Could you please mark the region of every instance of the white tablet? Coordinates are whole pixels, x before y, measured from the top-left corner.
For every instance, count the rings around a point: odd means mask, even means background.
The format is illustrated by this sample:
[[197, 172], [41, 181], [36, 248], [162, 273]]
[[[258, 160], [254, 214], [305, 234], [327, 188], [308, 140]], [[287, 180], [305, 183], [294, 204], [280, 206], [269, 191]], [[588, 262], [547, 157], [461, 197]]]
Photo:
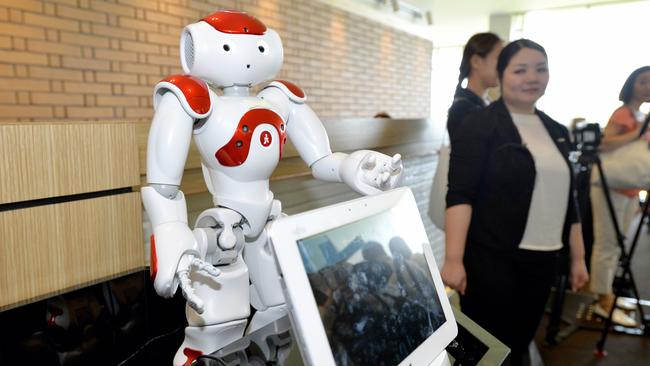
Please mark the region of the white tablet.
[[456, 336], [457, 328], [412, 192], [406, 187], [395, 190], [279, 219], [270, 225], [269, 234], [280, 270], [294, 333], [305, 363], [311, 365], [430, 365]]

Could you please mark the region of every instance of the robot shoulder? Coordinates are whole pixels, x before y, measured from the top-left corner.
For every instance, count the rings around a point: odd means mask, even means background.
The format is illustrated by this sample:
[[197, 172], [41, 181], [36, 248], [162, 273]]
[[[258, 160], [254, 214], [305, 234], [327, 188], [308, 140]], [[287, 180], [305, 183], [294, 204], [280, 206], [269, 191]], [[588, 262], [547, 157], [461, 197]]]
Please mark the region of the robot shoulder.
[[192, 117], [196, 119], [200, 119], [208, 117], [212, 110], [212, 104], [209, 89], [206, 82], [202, 80], [189, 75], [172, 75], [160, 81], [155, 87], [154, 92], [154, 109], [156, 109], [160, 101], [163, 94], [167, 92], [172, 92], [178, 98], [186, 112]]
[[305, 102], [306, 96], [302, 89], [296, 85], [288, 81], [284, 80], [275, 80], [270, 83], [265, 89], [270, 88], [277, 88], [281, 90], [290, 100], [296, 103], [300, 103], [301, 104]]

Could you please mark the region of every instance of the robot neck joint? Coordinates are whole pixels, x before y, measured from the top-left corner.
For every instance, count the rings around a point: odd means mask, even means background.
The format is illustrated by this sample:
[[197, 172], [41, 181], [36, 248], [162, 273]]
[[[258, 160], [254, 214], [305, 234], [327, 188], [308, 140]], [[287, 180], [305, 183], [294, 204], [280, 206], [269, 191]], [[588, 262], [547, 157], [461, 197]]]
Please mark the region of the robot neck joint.
[[232, 85], [234, 86], [224, 87], [223, 89], [225, 97], [226, 96], [232, 96], [245, 97], [250, 95], [250, 87], [246, 86]]

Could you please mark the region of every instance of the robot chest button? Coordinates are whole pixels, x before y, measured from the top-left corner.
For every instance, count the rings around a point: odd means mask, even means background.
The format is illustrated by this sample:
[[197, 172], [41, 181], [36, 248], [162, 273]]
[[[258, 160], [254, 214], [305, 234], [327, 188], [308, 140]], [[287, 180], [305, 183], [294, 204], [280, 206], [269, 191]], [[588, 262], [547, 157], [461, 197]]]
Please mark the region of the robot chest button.
[[270, 132], [264, 130], [260, 136], [260, 142], [263, 147], [268, 147], [272, 144], [273, 140], [273, 138]]

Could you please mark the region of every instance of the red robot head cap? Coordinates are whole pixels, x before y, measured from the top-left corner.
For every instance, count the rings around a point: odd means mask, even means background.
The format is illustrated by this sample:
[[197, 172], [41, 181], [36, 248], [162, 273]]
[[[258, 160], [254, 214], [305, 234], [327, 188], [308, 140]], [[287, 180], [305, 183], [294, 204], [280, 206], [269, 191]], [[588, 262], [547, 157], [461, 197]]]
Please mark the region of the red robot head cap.
[[229, 11], [218, 11], [203, 18], [202, 21], [204, 21], [211, 25], [212, 27], [221, 32], [235, 34], [244, 34], [263, 35], [267, 29], [263, 23], [257, 19], [243, 12]]

